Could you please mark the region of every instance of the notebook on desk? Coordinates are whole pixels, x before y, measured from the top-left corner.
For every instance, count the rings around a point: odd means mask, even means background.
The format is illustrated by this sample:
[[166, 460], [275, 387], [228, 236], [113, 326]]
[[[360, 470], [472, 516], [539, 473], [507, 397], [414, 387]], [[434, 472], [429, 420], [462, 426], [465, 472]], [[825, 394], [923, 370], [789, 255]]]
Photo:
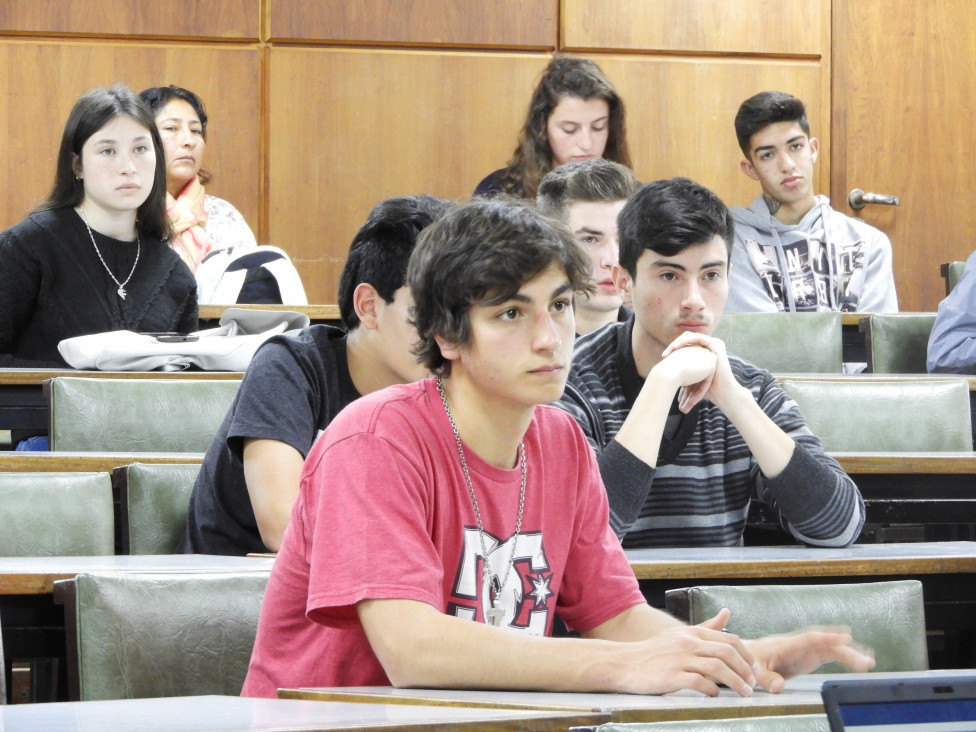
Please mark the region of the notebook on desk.
[[976, 732], [976, 672], [946, 673], [942, 675], [921, 675], [917, 677], [887, 678], [832, 679], [824, 682], [821, 692], [832, 732]]

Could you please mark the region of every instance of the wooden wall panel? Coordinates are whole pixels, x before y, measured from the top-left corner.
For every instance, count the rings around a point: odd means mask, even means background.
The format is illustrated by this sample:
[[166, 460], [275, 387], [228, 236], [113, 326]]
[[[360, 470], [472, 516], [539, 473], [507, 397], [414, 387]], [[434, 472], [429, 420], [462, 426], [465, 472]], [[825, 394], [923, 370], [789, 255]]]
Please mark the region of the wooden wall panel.
[[482, 177], [505, 164], [512, 153], [535, 81], [549, 59], [542, 55], [492, 54], [274, 48], [270, 55], [270, 179], [271, 243], [286, 249], [296, 260], [311, 302], [335, 302], [337, 281], [351, 238], [376, 202], [393, 195], [429, 193], [452, 199], [469, 196]]
[[256, 40], [259, 36], [260, 0], [133, 0], [4, 0], [0, 5], [0, 33], [42, 35], [80, 34], [103, 37], [112, 36], [136, 36], [218, 38]]
[[824, 0], [630, 0], [562, 0], [563, 48], [577, 50], [628, 50], [766, 54], [816, 57], [830, 53], [829, 36], [824, 33], [824, 18], [829, 16], [829, 4]]
[[415, 44], [429, 46], [469, 46], [507, 48], [553, 49], [557, 40], [558, 0], [387, 0], [371, 0], [367, 2], [350, 2], [346, 0], [320, 0], [314, 3], [291, 0], [267, 0], [270, 4], [270, 36], [272, 40], [291, 39], [363, 44]]
[[259, 205], [259, 52], [254, 49], [177, 45], [69, 43], [41, 43], [0, 41], [0, 66], [9, 72], [0, 76], [0, 143], [4, 152], [0, 166], [0, 229], [18, 222], [48, 192], [53, 181], [55, 162], [65, 121], [76, 99], [91, 88], [124, 82], [137, 92], [149, 86], [173, 83], [191, 89], [203, 98], [210, 118], [205, 166], [215, 174], [209, 191], [234, 203], [257, 233]]
[[[805, 100], [814, 128], [829, 100], [821, 98], [820, 67], [814, 63], [773, 61], [762, 62], [730, 58], [702, 59], [675, 57], [590, 55], [613, 81], [627, 105], [628, 134], [635, 173], [643, 181], [676, 176], [689, 177], [712, 189], [730, 205], [747, 205], [760, 191], [758, 184], [744, 175], [738, 167], [743, 155], [737, 145], [733, 125], [736, 112], [742, 101], [759, 91], [775, 89], [791, 93]], [[826, 191], [828, 178], [824, 169], [818, 168], [816, 189]], [[813, 130], [827, 144], [828, 130]]]
[[[337, 278], [351, 237], [377, 200], [396, 194], [428, 192], [450, 198], [466, 198], [483, 175], [505, 164], [511, 154], [532, 89], [554, 48], [575, 49], [600, 63], [626, 99], [636, 173], [643, 179], [686, 174], [713, 188], [730, 203], [748, 203], [758, 189], [740, 173], [731, 119], [743, 98], [765, 88], [795, 92], [807, 101], [815, 132], [826, 145], [829, 119], [830, 0], [613, 0], [372, 0], [368, 2], [283, 0], [1, 0], [0, 5], [0, 62], [8, 72], [0, 78], [0, 143], [9, 154], [0, 170], [0, 226], [12, 225], [49, 190], [61, 127], [76, 97], [88, 89], [120, 80], [135, 88], [172, 82], [197, 91], [207, 103], [212, 125], [206, 165], [216, 176], [208, 190], [236, 204], [263, 243], [279, 244], [294, 255], [312, 301], [334, 302]], [[828, 155], [822, 155], [819, 178], [826, 181]]]
[[[835, 81], [832, 101], [835, 137], [832, 189], [835, 209], [862, 219], [885, 232], [892, 244], [895, 277], [900, 309], [908, 311], [935, 311], [946, 293], [938, 266], [945, 261], [965, 259], [975, 248], [976, 208], [972, 205], [973, 173], [971, 163], [976, 98], [973, 94], [972, 74], [976, 63], [976, 5], [970, 0], [942, 0], [924, 3], [860, 1], [840, 4], [834, 18]], [[848, 206], [847, 197], [853, 188], [900, 197], [900, 206], [870, 205], [857, 211]]]

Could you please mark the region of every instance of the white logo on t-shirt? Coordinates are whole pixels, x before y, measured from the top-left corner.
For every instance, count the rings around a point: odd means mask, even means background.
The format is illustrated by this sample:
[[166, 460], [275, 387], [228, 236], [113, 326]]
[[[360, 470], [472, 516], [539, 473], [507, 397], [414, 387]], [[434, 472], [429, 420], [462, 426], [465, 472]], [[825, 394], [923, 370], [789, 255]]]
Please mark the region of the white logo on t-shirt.
[[[504, 609], [503, 626], [540, 636], [545, 634], [551, 604], [556, 600], [550, 585], [552, 575], [542, 544], [541, 532], [521, 533], [514, 543], [511, 537], [503, 543], [485, 531], [485, 543], [492, 576], [483, 571], [484, 565], [480, 535], [477, 527], [466, 527], [464, 531], [464, 546], [453, 590], [454, 599], [447, 611], [458, 617], [483, 622], [489, 603], [489, 588], [492, 582], [499, 584], [506, 580], [495, 598], [495, 606]], [[515, 543], [515, 563], [505, 577]]]

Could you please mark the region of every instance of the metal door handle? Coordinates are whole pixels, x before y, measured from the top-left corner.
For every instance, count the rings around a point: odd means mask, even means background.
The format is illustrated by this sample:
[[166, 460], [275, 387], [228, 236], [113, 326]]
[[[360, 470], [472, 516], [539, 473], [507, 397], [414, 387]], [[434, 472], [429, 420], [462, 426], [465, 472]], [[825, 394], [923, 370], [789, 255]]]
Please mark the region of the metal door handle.
[[859, 210], [864, 208], [866, 204], [900, 205], [899, 197], [890, 195], [871, 193], [867, 193], [860, 189], [854, 189], [849, 193], [848, 200], [849, 204], [852, 209]]

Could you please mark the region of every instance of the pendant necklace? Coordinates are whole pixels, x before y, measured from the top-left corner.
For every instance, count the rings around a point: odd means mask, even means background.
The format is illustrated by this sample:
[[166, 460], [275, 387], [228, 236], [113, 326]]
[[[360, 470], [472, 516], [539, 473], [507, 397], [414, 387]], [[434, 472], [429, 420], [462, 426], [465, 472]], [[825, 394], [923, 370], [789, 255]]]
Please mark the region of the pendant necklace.
[[75, 210], [77, 210], [85, 225], [89, 235], [91, 242], [102, 265], [113, 281], [118, 286], [117, 293], [122, 300], [126, 299], [127, 293], [125, 287], [131, 279], [137, 266], [141, 252], [141, 239], [137, 230], [137, 252], [135, 260], [129, 274], [123, 282], [119, 282], [105, 261], [94, 239], [92, 231], [84, 215], [83, 211], [80, 207]]
[[[485, 584], [484, 578], [489, 576], [488, 589], [488, 607], [485, 612], [487, 624], [497, 627], [502, 627], [505, 611], [500, 602], [500, 595], [507, 582], [510, 573], [515, 561], [517, 543], [522, 521], [526, 487], [526, 461], [524, 443], [519, 441], [519, 458], [521, 473], [520, 493], [517, 520], [512, 539], [512, 551], [501, 582], [491, 568], [479, 506], [469, 472], [459, 431], [447, 401], [441, 377], [437, 377], [436, 385], [453, 431], [467, 490], [471, 499], [477, 523], [483, 558], [482, 588]], [[496, 599], [499, 603], [496, 607]]]

